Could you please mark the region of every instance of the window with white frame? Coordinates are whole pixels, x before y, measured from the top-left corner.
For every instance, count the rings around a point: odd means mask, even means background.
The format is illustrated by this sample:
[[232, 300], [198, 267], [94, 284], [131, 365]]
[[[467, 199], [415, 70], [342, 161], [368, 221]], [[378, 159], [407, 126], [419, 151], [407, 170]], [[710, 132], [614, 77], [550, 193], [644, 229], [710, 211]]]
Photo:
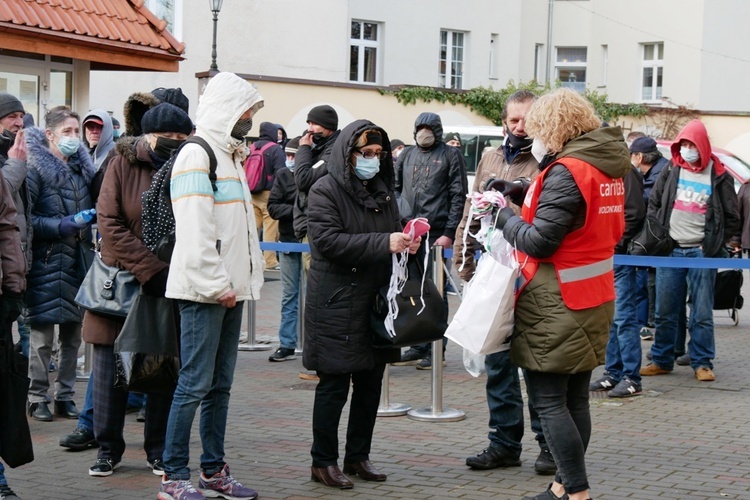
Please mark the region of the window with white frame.
[[157, 17], [166, 21], [167, 23], [166, 29], [179, 40], [182, 36], [181, 32], [182, 24], [182, 0], [145, 0], [146, 7]]
[[644, 101], [655, 101], [661, 99], [663, 86], [663, 67], [664, 43], [651, 43], [642, 45], [643, 49], [642, 75], [641, 82], [641, 99]]
[[465, 33], [461, 32], [446, 30], [441, 30], [440, 37], [439, 74], [438, 86], [442, 88], [463, 89], [464, 61]]
[[587, 61], [587, 47], [556, 47], [555, 69], [556, 79], [561, 82], [561, 86], [570, 88], [579, 92], [584, 92], [586, 87]]
[[380, 25], [374, 22], [353, 20], [351, 24], [350, 47], [350, 73], [349, 80], [354, 82], [369, 83], [377, 83], [377, 73], [378, 53], [380, 46], [379, 37]]

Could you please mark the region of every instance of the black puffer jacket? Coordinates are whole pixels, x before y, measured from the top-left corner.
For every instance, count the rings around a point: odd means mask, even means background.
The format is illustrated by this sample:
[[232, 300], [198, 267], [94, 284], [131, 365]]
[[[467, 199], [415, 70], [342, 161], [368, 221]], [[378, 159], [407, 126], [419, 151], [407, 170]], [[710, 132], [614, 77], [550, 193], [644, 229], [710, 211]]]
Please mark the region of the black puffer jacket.
[[337, 130], [318, 145], [317, 143], [312, 147], [305, 145], [299, 147], [296, 154], [294, 176], [298, 191], [294, 209], [294, 230], [297, 237], [301, 240], [307, 235], [307, 217], [308, 193], [315, 182], [328, 173], [327, 162], [340, 132]]
[[[389, 283], [391, 271], [390, 234], [402, 229], [393, 190], [393, 172], [389, 141], [385, 131], [366, 120], [358, 120], [343, 129], [335, 144], [328, 163], [328, 175], [319, 180], [310, 191], [308, 210], [308, 226], [312, 260], [307, 283], [307, 299], [305, 311], [305, 340], [303, 362], [307, 369], [329, 374], [348, 373], [372, 369], [376, 364], [397, 361], [399, 356], [399, 350], [373, 348], [369, 323], [371, 306], [377, 289]], [[378, 129], [383, 136], [383, 150], [388, 152], [387, 158], [381, 161], [380, 171], [372, 180], [362, 181], [354, 175], [348, 161], [357, 138], [367, 129]]]
[[59, 230], [61, 219], [85, 209], [94, 208], [88, 188], [95, 173], [95, 167], [83, 143], [79, 147], [78, 153], [70, 158], [67, 163], [55, 156], [45, 144], [44, 130], [31, 128], [26, 130], [28, 149], [28, 174], [27, 181], [32, 207], [33, 242], [32, 247], [32, 263], [27, 285], [26, 304], [28, 308], [28, 323], [33, 324], [56, 324], [81, 321], [81, 312], [74, 299], [93, 256], [91, 232], [88, 228], [74, 236], [62, 237]]
[[294, 233], [293, 222], [294, 218], [293, 214], [294, 204], [297, 195], [297, 191], [293, 173], [285, 167], [276, 173], [276, 177], [267, 202], [267, 210], [272, 218], [279, 221], [279, 242], [299, 242]]
[[443, 235], [453, 239], [462, 217], [468, 186], [465, 162], [458, 148], [451, 147], [442, 142], [442, 128], [440, 117], [434, 113], [422, 113], [415, 123], [415, 139], [417, 128], [423, 125], [429, 126], [435, 136], [435, 142], [430, 148], [423, 148], [417, 145], [406, 148], [399, 157], [395, 172], [395, 190], [399, 199], [399, 204], [402, 220], [406, 221], [419, 217], [427, 218], [431, 227], [430, 235], [432, 240]]

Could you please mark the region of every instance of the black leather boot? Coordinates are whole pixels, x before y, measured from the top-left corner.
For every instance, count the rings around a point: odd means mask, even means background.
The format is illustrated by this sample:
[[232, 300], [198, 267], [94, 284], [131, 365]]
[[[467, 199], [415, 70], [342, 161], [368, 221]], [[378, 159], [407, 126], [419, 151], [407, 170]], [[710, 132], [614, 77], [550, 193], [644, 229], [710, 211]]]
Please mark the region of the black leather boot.
[[28, 410], [28, 415], [36, 420], [40, 421], [49, 422], [53, 420], [53, 416], [48, 407], [48, 403], [44, 402], [39, 403], [30, 403]]
[[55, 400], [54, 405], [55, 410], [55, 414], [62, 417], [70, 419], [76, 419], [79, 417], [79, 413], [76, 407], [74, 402], [70, 400], [66, 401], [61, 401]]

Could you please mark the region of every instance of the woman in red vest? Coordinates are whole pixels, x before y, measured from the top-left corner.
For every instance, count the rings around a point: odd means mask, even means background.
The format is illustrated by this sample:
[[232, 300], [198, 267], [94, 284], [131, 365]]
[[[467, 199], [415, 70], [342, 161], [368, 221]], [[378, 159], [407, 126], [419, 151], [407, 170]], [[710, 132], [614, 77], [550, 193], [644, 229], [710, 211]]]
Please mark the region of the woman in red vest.
[[531, 150], [540, 163], [541, 173], [533, 183], [498, 181], [493, 186], [523, 202], [521, 216], [515, 216], [509, 208], [500, 210], [497, 226], [517, 249], [522, 268], [521, 287], [517, 299], [514, 337], [511, 344], [512, 361], [525, 370], [529, 400], [539, 413], [545, 437], [558, 468], [555, 480], [545, 492], [532, 498], [541, 500], [567, 497], [573, 500], [588, 499], [590, 494], [584, 458], [591, 432], [588, 388], [593, 368], [604, 363], [605, 349], [614, 312], [614, 285], [613, 258], [614, 248], [624, 231], [624, 197], [623, 178], [630, 170], [629, 153], [619, 126], [602, 128], [591, 104], [576, 92], [562, 88], [539, 98], [526, 116], [526, 131], [535, 140]]

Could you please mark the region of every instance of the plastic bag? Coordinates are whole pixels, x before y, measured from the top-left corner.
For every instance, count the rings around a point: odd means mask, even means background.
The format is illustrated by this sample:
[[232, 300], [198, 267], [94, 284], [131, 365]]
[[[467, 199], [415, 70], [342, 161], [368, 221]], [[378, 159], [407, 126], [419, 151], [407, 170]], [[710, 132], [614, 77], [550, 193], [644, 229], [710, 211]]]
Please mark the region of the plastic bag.
[[468, 373], [475, 377], [479, 377], [485, 370], [485, 354], [476, 354], [467, 349], [463, 349], [463, 360], [464, 366]]

